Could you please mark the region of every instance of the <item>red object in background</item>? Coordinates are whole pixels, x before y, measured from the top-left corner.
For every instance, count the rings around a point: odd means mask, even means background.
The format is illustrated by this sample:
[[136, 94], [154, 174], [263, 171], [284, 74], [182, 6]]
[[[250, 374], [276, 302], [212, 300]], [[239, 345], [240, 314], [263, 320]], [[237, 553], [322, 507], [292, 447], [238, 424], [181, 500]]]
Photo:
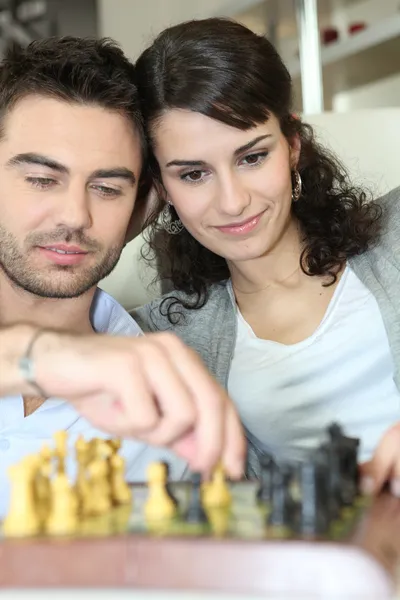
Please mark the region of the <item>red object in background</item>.
[[333, 27], [328, 27], [324, 29], [321, 32], [322, 43], [325, 45], [336, 41], [339, 39], [339, 33], [337, 29]]
[[348, 30], [349, 34], [354, 34], [361, 31], [365, 29], [367, 25], [366, 24], [365, 22], [356, 22], [349, 25]]

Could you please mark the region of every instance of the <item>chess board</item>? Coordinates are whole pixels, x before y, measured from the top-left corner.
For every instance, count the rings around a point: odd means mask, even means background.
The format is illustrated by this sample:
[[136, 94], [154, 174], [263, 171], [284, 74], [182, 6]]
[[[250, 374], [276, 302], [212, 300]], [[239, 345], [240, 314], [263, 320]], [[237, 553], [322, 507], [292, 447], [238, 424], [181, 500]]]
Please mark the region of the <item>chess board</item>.
[[303, 536], [288, 529], [271, 527], [267, 524], [268, 507], [257, 502], [258, 483], [250, 481], [229, 484], [232, 497], [231, 507], [210, 512], [207, 523], [195, 524], [185, 522], [184, 516], [190, 495], [190, 483], [181, 483], [170, 486], [179, 504], [178, 514], [171, 521], [149, 524], [143, 517], [147, 491], [146, 484], [133, 486], [133, 505], [116, 507], [103, 516], [84, 519], [76, 535], [68, 537], [39, 536], [23, 539], [0, 539], [0, 587], [92, 587], [233, 592], [244, 594], [250, 598], [252, 594], [281, 594], [285, 597], [330, 598], [388, 599], [393, 597], [400, 557], [400, 501], [385, 493], [373, 501], [357, 496], [352, 505], [343, 509], [340, 516], [323, 536]]

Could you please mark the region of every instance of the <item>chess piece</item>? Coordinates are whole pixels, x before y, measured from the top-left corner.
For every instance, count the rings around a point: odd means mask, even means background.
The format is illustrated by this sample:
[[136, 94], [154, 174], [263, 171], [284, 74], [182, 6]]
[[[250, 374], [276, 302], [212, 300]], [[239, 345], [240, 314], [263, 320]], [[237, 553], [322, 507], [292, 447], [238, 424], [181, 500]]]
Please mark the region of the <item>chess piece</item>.
[[89, 443], [81, 436], [79, 436], [76, 441], [75, 445], [75, 449], [77, 465], [77, 473], [75, 487], [76, 496], [78, 507], [78, 511], [80, 515], [85, 515], [90, 501], [89, 499], [90, 489], [87, 473], [87, 467], [89, 459]]
[[125, 461], [121, 455], [117, 454], [113, 454], [110, 458], [110, 464], [111, 472], [110, 476], [111, 490], [111, 495], [113, 503], [118, 505], [127, 504], [131, 504], [132, 500], [132, 493], [130, 488], [125, 480]]
[[112, 525], [112, 533], [117, 534], [126, 533], [128, 530], [130, 520], [132, 512], [131, 504], [126, 504], [117, 507], [113, 511], [111, 515], [112, 517], [111, 521]]
[[191, 477], [191, 485], [189, 503], [187, 511], [185, 515], [185, 522], [193, 524], [203, 524], [208, 523], [208, 518], [206, 513], [202, 505], [201, 492], [201, 474], [197, 473], [193, 473]]
[[107, 512], [111, 507], [111, 496], [110, 485], [108, 479], [108, 467], [106, 461], [101, 459], [95, 459], [88, 465], [89, 480], [89, 484], [87, 500], [88, 505], [85, 510], [86, 514], [97, 515], [101, 515]]
[[231, 502], [231, 495], [226, 482], [224, 470], [222, 465], [218, 465], [215, 469], [212, 476], [212, 481], [204, 487], [203, 496], [203, 505], [205, 509], [214, 508], [226, 508], [230, 506]]
[[109, 458], [113, 453], [114, 452], [112, 447], [108, 442], [108, 440], [98, 439], [97, 438], [94, 448], [94, 457], [103, 460], [108, 460]]
[[11, 488], [10, 507], [7, 515], [3, 523], [3, 534], [7, 537], [26, 537], [34, 535], [38, 533], [40, 529], [40, 519], [37, 513], [34, 492], [34, 479], [37, 473], [37, 466], [33, 461], [24, 459], [23, 461], [9, 468], [9, 476], [11, 483]]
[[347, 461], [348, 459], [348, 473], [349, 479], [353, 485], [353, 491], [355, 497], [360, 491], [360, 474], [358, 462], [359, 456], [360, 438], [347, 438], [348, 450]]
[[120, 438], [112, 438], [107, 440], [106, 441], [111, 449], [113, 454], [114, 454], [118, 453], [121, 447], [122, 443]]
[[359, 440], [355, 438], [343, 437], [339, 446], [342, 486], [342, 502], [344, 506], [351, 506], [353, 503], [359, 491], [358, 455]]
[[65, 473], [65, 462], [67, 455], [67, 439], [68, 435], [66, 431], [62, 430], [55, 433], [53, 437], [54, 437], [56, 447], [55, 450], [55, 455], [57, 459], [57, 469], [58, 473]]
[[224, 537], [228, 531], [229, 528], [230, 512], [224, 508], [207, 508], [207, 514], [211, 529], [211, 530], [215, 537]]
[[47, 466], [48, 464], [51, 468], [51, 463], [53, 456], [53, 452], [47, 444], [44, 444], [41, 449], [40, 454], [40, 460], [42, 465], [46, 464]]
[[291, 526], [294, 518], [294, 503], [290, 495], [290, 483], [292, 476], [291, 470], [288, 466], [284, 465], [279, 466], [275, 464], [273, 471], [271, 505], [271, 510], [267, 518], [268, 525], [280, 528], [287, 528]]
[[330, 524], [330, 513], [327, 499], [328, 489], [328, 475], [326, 465], [315, 462], [305, 462], [300, 465], [300, 479], [301, 499], [299, 511], [297, 528], [302, 535], [307, 536], [322, 535], [327, 532]]
[[86, 467], [89, 461], [89, 444], [82, 435], [79, 435], [75, 443], [75, 453], [76, 459], [78, 466], [82, 466]]
[[66, 535], [73, 534], [77, 529], [78, 522], [77, 517], [77, 504], [73, 489], [69, 482], [65, 473], [57, 473], [51, 483], [51, 511], [46, 524], [46, 530], [48, 534], [55, 535]]
[[174, 503], [176, 508], [178, 508], [178, 501], [174, 494], [173, 490], [172, 490], [169, 478], [170, 478], [170, 468], [168, 463], [164, 462], [166, 473], [166, 482], [165, 487], [168, 494], [170, 498], [173, 502]]
[[335, 519], [339, 516], [343, 503], [342, 502], [342, 482], [340, 466], [340, 456], [337, 450], [337, 445], [329, 443], [321, 446], [320, 449], [320, 457], [325, 461], [328, 472], [328, 502], [330, 517], [331, 521]]
[[145, 518], [151, 521], [156, 520], [171, 519], [175, 514], [176, 510], [176, 506], [174, 502], [171, 498], [166, 488], [167, 478], [167, 471], [165, 463], [153, 463], [149, 466], [148, 473], [148, 497], [144, 507]]
[[51, 483], [52, 467], [51, 462], [47, 460], [47, 453], [45, 453], [45, 459], [41, 461], [41, 463], [38, 468], [34, 481], [34, 495], [36, 507], [36, 511], [39, 519], [42, 524], [45, 522], [49, 515], [51, 508]]
[[327, 428], [328, 434], [330, 438], [331, 442], [336, 442], [341, 441], [341, 440], [344, 436], [343, 431], [340, 425], [339, 424], [334, 422]]
[[98, 455], [98, 443], [100, 442], [100, 438], [94, 437], [96, 438], [91, 438], [88, 442], [88, 452], [87, 459], [88, 463], [89, 463], [95, 459]]
[[272, 495], [272, 479], [274, 466], [274, 462], [273, 457], [265, 453], [260, 459], [261, 474], [260, 475], [260, 483], [259, 488], [257, 492], [257, 500], [262, 503], [270, 503]]
[[328, 429], [328, 434], [330, 439], [329, 444], [331, 447], [331, 458], [335, 455], [336, 468], [340, 479], [340, 487], [339, 491], [340, 497], [340, 502], [342, 506], [351, 506], [355, 498], [359, 491], [358, 451], [360, 440], [357, 438], [352, 438], [344, 435], [343, 431], [338, 424], [332, 424]]

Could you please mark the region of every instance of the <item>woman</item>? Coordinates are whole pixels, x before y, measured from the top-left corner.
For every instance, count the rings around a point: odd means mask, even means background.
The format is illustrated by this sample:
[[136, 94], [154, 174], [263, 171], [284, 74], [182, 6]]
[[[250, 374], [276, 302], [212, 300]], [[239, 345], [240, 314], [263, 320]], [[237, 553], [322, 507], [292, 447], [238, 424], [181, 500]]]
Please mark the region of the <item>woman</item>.
[[[349, 435], [361, 438], [361, 460], [370, 460], [383, 434], [399, 420], [400, 386], [400, 247], [399, 188], [379, 202], [368, 202], [366, 193], [352, 185], [339, 161], [315, 141], [312, 129], [292, 114], [292, 83], [288, 72], [271, 43], [239, 24], [220, 18], [180, 24], [163, 32], [141, 56], [136, 64], [139, 89], [152, 152], [151, 169], [160, 201], [150, 220], [150, 246], [162, 260], [165, 277], [172, 283], [174, 291], [134, 313], [145, 330], [174, 330], [183, 340], [198, 351], [213, 374], [227, 388], [236, 405], [257, 456], [268, 450], [287, 458], [298, 458], [322, 441], [321, 434], [332, 421], [339, 421]], [[388, 456], [400, 452], [398, 433], [385, 437], [383, 466], [381, 449], [372, 465], [380, 467], [375, 484], [380, 486], [392, 465], [397, 490], [400, 470]]]

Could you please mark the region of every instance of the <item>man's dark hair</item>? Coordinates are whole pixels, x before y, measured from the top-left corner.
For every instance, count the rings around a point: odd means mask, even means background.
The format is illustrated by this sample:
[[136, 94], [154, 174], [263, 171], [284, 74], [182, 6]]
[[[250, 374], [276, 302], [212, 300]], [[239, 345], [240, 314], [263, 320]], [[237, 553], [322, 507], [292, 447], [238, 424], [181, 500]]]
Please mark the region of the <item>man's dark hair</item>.
[[44, 96], [72, 103], [99, 106], [109, 110], [119, 112], [130, 120], [134, 129], [141, 138], [143, 155], [144, 160], [146, 147], [133, 65], [124, 54], [118, 44], [110, 39], [94, 39], [68, 36], [59, 38], [53, 37], [34, 41], [25, 48], [16, 47], [9, 50], [0, 65], [0, 136], [2, 132], [4, 116], [21, 100], [30, 95]]
[[[365, 252], [376, 239], [379, 231], [381, 210], [377, 203], [367, 201], [367, 193], [352, 184], [345, 169], [337, 157], [316, 141], [312, 128], [293, 115], [293, 88], [290, 74], [273, 45], [263, 36], [258, 35], [242, 25], [230, 20], [214, 18], [179, 24], [163, 31], [149, 48], [145, 50], [136, 63], [136, 74], [142, 108], [150, 144], [154, 144], [154, 133], [161, 118], [169, 110], [182, 109], [199, 113], [240, 130], [247, 130], [266, 121], [272, 113], [279, 121], [282, 132], [288, 140], [298, 135], [301, 142], [301, 153], [297, 167], [303, 182], [302, 194], [298, 202], [293, 203], [292, 211], [301, 227], [304, 247], [300, 262], [302, 270], [309, 275], [330, 276], [331, 284], [336, 281], [338, 271], [349, 258]], [[166, 204], [161, 196], [157, 208], [150, 218], [148, 231], [150, 248], [161, 259], [165, 278], [171, 282], [175, 290], [185, 291], [191, 300], [175, 300], [179, 304], [198, 309], [206, 303], [210, 285], [229, 278], [229, 270], [225, 259], [204, 247], [185, 229], [178, 235], [167, 235], [160, 227], [159, 214]], [[153, 153], [149, 154], [152, 176], [162, 185], [160, 171]], [[177, 219], [177, 213], [171, 205], [170, 212], [172, 221]], [[168, 315], [172, 314], [173, 302], [169, 302]]]

